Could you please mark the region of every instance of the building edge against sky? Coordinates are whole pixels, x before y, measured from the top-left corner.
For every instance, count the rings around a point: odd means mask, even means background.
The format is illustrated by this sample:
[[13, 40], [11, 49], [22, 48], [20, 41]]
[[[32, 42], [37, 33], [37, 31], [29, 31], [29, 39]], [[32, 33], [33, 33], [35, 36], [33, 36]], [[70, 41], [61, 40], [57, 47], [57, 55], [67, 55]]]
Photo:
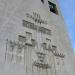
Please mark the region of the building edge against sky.
[[[75, 47], [74, 42], [75, 42], [74, 38], [74, 34], [75, 30], [74, 27], [75, 29], [74, 24], [74, 20], [73, 22], [74, 18], [74, 2], [70, 0], [68, 2], [66, 1], [58, 0], [58, 2], [60, 6], [63, 16], [65, 20], [66, 25], [68, 32], [72, 45], [74, 52], [75, 54]], [[70, 6], [68, 5], [71, 5], [70, 9], [66, 9]], [[69, 16], [70, 14], [71, 16]], [[72, 2], [73, 2], [73, 3], [72, 4]], [[72, 9], [71, 10], [71, 8], [72, 8]], [[71, 14], [72, 14], [73, 15], [71, 15]]]
[[59, 7], [58, 2], [57, 4], [56, 0], [6, 0], [0, 0], [0, 37], [0, 74], [3, 75], [75, 75], [75, 66], [74, 68], [75, 62], [75, 57], [73, 52], [72, 49], [69, 38], [68, 37], [65, 25]]

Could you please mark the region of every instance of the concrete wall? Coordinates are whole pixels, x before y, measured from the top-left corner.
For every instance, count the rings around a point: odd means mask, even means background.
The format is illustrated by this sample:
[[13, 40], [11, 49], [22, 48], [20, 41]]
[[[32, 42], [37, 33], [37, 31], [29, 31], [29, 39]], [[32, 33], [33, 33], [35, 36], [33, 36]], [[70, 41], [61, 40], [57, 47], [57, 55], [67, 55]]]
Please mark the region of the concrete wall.
[[[51, 12], [50, 12], [47, 0], [45, 0], [45, 1], [44, 5], [41, 1], [42, 0], [0, 0], [0, 36], [1, 34], [0, 39], [0, 74], [3, 75], [75, 75], [74, 69], [75, 69], [74, 65], [75, 65], [74, 57], [75, 57], [72, 50], [69, 38], [68, 37], [64, 22], [62, 17], [61, 14], [59, 7], [55, 0], [48, 0], [51, 1], [57, 5], [58, 12], [59, 14], [57, 15]], [[44, 63], [49, 65], [50, 66], [47, 70], [47, 68], [40, 68], [33, 65], [34, 62], [38, 60], [37, 52], [39, 52], [47, 55], [45, 57], [45, 61]], [[44, 31], [44, 33], [40, 33], [43, 31], [41, 31], [37, 28], [37, 30], [31, 29], [27, 27], [23, 26], [23, 20], [24, 20], [33, 24], [37, 26], [38, 27], [42, 27], [47, 29], [50, 30], [51, 30], [51, 35], [46, 34]], [[52, 45], [55, 45], [57, 47], [57, 51], [59, 54], [62, 53], [66, 56], [62, 58], [59, 56], [55, 56], [53, 53], [53, 51], [44, 50], [41, 45], [41, 43], [45, 43], [49, 46], [50, 45], [52, 50]], [[27, 14], [31, 14], [30, 15], [34, 16], [33, 13], [35, 13], [40, 16], [40, 19], [44, 20], [42, 21], [47, 21], [47, 25], [46, 23], [41, 23], [35, 22], [35, 20], [31, 18], [27, 17], [26, 13]], [[24, 39], [25, 37], [25, 43], [24, 40], [19, 42], [19, 35], [23, 36]], [[16, 52], [20, 50], [17, 48], [21, 46], [22, 48], [22, 52], [19, 54]], [[9, 50], [12, 50], [11, 46], [9, 45], [14, 44], [14, 48], [15, 47], [13, 52]], [[35, 41], [34, 46], [31, 45], [32, 41], [31, 40], [33, 39]], [[25, 33], [27, 32], [31, 33], [30, 35]], [[29, 41], [29, 42], [27, 45], [26, 42]], [[50, 39], [50, 43], [49, 40], [46, 39]]]

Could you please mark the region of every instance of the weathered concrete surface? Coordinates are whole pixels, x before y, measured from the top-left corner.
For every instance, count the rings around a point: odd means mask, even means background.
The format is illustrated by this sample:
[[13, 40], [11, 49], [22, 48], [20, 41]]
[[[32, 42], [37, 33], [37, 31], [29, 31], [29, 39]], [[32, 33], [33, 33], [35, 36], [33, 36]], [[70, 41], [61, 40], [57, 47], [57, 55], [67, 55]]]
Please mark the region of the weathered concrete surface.
[[[60, 11], [59, 7], [56, 1], [54, 0], [49, 0], [52, 2], [56, 4], [58, 9], [59, 15], [57, 15], [49, 11], [49, 6], [47, 0], [45, 0], [45, 1], [44, 5], [41, 1], [42, 0], [0, 0], [0, 75], [75, 75], [75, 57], [71, 47], [70, 41], [68, 37], [65, 25], [62, 17]], [[45, 59], [45, 64], [48, 64], [50, 67], [48, 69], [43, 67], [44, 68], [38, 68], [38, 67], [33, 65], [33, 64], [37, 59], [38, 61], [37, 52], [39, 52], [45, 54], [46, 54]], [[24, 26], [23, 25], [23, 20], [27, 20], [26, 21], [31, 23], [37, 26], [46, 28], [47, 29], [51, 30], [51, 35], [46, 34], [45, 32], [43, 33], [41, 33], [38, 29], [36, 30], [28, 28]], [[66, 56], [62, 58], [61, 59], [60, 54], [58, 57], [53, 54], [53, 51], [52, 51], [44, 50], [41, 45], [41, 43], [45, 43], [49, 46], [50, 45], [52, 50], [52, 45], [55, 45], [57, 47], [57, 51], [59, 54], [62, 53]], [[36, 22], [32, 19], [27, 17], [26, 13], [28, 13], [33, 16], [34, 16], [33, 13], [35, 13], [41, 17], [42, 20], [47, 21], [47, 24], [40, 23]], [[31, 38], [32, 39], [34, 39], [36, 41], [35, 46], [30, 45], [32, 44]], [[19, 54], [16, 52], [20, 50], [19, 49], [20, 45], [21, 45], [22, 52]], [[19, 39], [19, 35], [23, 36], [25, 36], [20, 38], [22, 38], [21, 42]], [[9, 45], [13, 44], [14, 49]], [[25, 33], [27, 32], [31, 33], [29, 34]], [[10, 50], [14, 50], [15, 51], [10, 51]], [[20, 59], [18, 58], [16, 57], [20, 57]], [[36, 17], [36, 18], [41, 19], [37, 17]], [[24, 41], [25, 38], [25, 43]], [[51, 40], [46, 40], [49, 39]], [[29, 43], [26, 43], [27, 42]]]

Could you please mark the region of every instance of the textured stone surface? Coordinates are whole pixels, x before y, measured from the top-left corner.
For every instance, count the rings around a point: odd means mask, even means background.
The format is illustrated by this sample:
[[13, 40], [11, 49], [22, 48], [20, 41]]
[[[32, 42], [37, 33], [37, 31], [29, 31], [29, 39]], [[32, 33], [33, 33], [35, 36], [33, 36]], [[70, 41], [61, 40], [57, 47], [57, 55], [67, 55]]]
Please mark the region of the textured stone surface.
[[[44, 5], [41, 1], [42, 0], [0, 0], [0, 74], [3, 75], [75, 75], [75, 57], [71, 47], [70, 41], [68, 37], [66, 29], [63, 18], [62, 18], [60, 10], [58, 5], [56, 1], [54, 0], [49, 0], [52, 2], [56, 4], [58, 11], [59, 14], [57, 15], [49, 11], [49, 6], [47, 0], [44, 1]], [[27, 25], [26, 24], [27, 23], [23, 23], [23, 20], [30, 22], [30, 24], [26, 26], [30, 26], [32, 27], [28, 27], [27, 27], [23, 25], [23, 24]], [[31, 18], [27, 17], [27, 13], [31, 15], [33, 17]], [[41, 20], [47, 22], [47, 24], [43, 22], [40, 23]], [[35, 24], [37, 27], [41, 27], [40, 29], [35, 27], [33, 27]], [[45, 34], [49, 32], [49, 29], [51, 32], [49, 36], [49, 34]], [[31, 26], [31, 23], [32, 24], [34, 24], [34, 25]], [[48, 30], [46, 30], [47, 28]]]

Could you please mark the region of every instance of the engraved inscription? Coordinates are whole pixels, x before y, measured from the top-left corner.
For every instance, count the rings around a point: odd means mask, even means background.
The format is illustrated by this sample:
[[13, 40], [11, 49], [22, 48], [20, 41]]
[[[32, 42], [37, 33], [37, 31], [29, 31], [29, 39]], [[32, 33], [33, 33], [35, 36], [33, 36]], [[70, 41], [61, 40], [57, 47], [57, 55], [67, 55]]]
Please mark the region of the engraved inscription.
[[35, 66], [41, 68], [45, 68], [46, 69], [50, 67], [49, 64], [46, 63], [45, 58], [46, 54], [45, 54], [41, 52], [38, 52], [36, 53], [38, 58], [33, 64]]
[[40, 15], [41, 14], [39, 14], [35, 12], [33, 12], [33, 14], [26, 13], [26, 16], [31, 19], [35, 22], [42, 24], [47, 24], [47, 21], [43, 20]]
[[51, 30], [47, 29], [46, 28], [35, 25], [34, 24], [34, 23], [29, 22], [25, 20], [23, 20], [23, 26], [37, 31], [45, 34], [51, 35]]

